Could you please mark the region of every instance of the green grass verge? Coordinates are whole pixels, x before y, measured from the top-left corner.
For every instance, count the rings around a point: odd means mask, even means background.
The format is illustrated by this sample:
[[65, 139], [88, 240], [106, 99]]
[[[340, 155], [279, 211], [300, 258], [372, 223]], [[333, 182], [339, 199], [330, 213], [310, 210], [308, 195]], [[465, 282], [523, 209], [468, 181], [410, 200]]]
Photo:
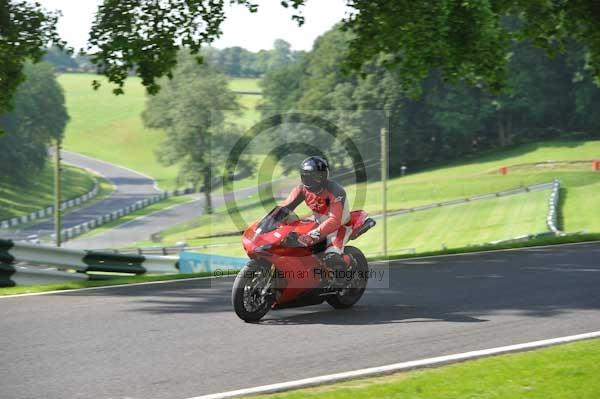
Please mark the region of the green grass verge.
[[104, 233], [122, 224], [126, 223], [155, 212], [160, 211], [173, 206], [189, 202], [193, 200], [190, 196], [177, 196], [175, 197], [170, 197], [162, 201], [153, 204], [126, 215], [116, 220], [104, 224], [85, 233], [77, 237], [80, 238], [89, 237]]
[[[0, 288], [0, 296], [4, 296], [22, 294], [69, 290], [83, 288], [111, 286], [132, 284], [148, 282], [178, 280], [201, 277], [206, 277], [216, 275], [214, 272], [200, 272], [202, 273], [179, 274], [155, 275], [145, 275], [121, 277], [117, 277], [108, 279], [85, 281], [72, 281], [68, 282], [43, 285], [23, 286]], [[235, 274], [235, 271], [225, 271], [218, 274], [220, 277], [223, 273], [230, 274]]]
[[442, 367], [395, 374], [389, 376], [356, 380], [330, 385], [264, 396], [256, 396], [252, 398], [289, 399], [351, 398], [358, 399], [383, 398], [392, 399], [396, 398], [427, 399], [435, 398], [456, 399], [474, 398], [481, 399], [573, 399], [597, 399], [600, 394], [600, 339], [574, 343], [522, 353], [497, 356]]
[[[0, 220], [27, 214], [52, 205], [54, 201], [54, 171], [52, 163], [49, 161], [44, 169], [37, 175], [25, 184], [21, 183], [17, 184], [4, 182], [0, 185]], [[62, 183], [62, 195], [64, 199], [74, 198], [82, 195], [89, 191], [93, 188], [94, 180], [92, 175], [83, 169], [68, 165], [63, 164]]]
[[[162, 189], [172, 189], [176, 187], [177, 165], [166, 167], [158, 162], [155, 152], [165, 138], [165, 133], [161, 130], [146, 129], [143, 125], [141, 115], [145, 107], [146, 98], [145, 89], [138, 78], [132, 77], [127, 79], [124, 96], [114, 96], [109, 85], [104, 78], [90, 74], [62, 74], [58, 79], [64, 90], [70, 119], [65, 132], [63, 148], [128, 167], [151, 176], [156, 179]], [[257, 121], [260, 116], [255, 107], [262, 96], [256, 95], [240, 95], [239, 100], [244, 109], [240, 116], [235, 118], [236, 123], [248, 127]], [[254, 92], [257, 85], [256, 79], [243, 79], [238, 81], [234, 79], [231, 83], [233, 89], [249, 88]], [[95, 91], [91, 88], [91, 83], [95, 78], [104, 84], [99, 90]]]

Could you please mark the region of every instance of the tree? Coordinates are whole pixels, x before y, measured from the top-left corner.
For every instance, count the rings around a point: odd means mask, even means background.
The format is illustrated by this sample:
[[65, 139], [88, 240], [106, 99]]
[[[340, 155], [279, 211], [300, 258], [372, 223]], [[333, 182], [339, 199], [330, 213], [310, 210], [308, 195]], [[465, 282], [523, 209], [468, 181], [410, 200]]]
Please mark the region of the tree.
[[292, 59], [292, 54], [291, 45], [286, 41], [282, 39], [276, 39], [274, 42], [270, 57], [270, 63], [269, 68], [275, 68], [290, 63]]
[[159, 82], [165, 87], [157, 95], [149, 98], [143, 116], [144, 125], [150, 128], [164, 129], [167, 135], [164, 142], [157, 152], [160, 161], [166, 165], [180, 164], [179, 178], [180, 182], [188, 182], [197, 187], [201, 185], [206, 197], [205, 207], [208, 214], [212, 212], [211, 190], [213, 183], [213, 176], [228, 173], [220, 168], [227, 156], [231, 142], [237, 135], [237, 129], [226, 121], [226, 113], [238, 111], [239, 107], [234, 93], [229, 90], [227, 78], [208, 65], [199, 66], [188, 52], [181, 52], [178, 58], [178, 65], [174, 72], [172, 79]]
[[268, 114], [272, 111], [283, 111], [291, 109], [295, 104], [299, 97], [299, 89], [306, 67], [306, 56], [292, 63], [281, 65], [277, 68], [269, 69], [265, 74], [259, 83], [262, 89], [263, 98], [263, 102], [260, 106], [264, 115]]
[[24, 67], [25, 81], [21, 84], [16, 92], [13, 111], [0, 117], [0, 128], [6, 132], [0, 139], [0, 179], [21, 182], [44, 169], [48, 155], [47, 147], [51, 142], [62, 139], [64, 129], [68, 120], [68, 115], [65, 107], [63, 90], [56, 80], [51, 66], [45, 63], [32, 64], [27, 62]]
[[238, 46], [227, 48], [221, 51], [221, 55], [223, 59], [223, 72], [229, 76], [242, 76], [241, 64], [242, 58], [242, 54], [245, 50]]
[[52, 65], [53, 65], [56, 71], [63, 72], [71, 70], [75, 70], [79, 68], [78, 64], [68, 51], [62, 49], [57, 46], [51, 46], [47, 51], [43, 58], [43, 61]]
[[[361, 154], [367, 159], [378, 159], [379, 129], [384, 126], [390, 127], [390, 172], [399, 174], [402, 164], [414, 169], [436, 162], [443, 162], [487, 149], [571, 133], [575, 129], [588, 136], [597, 135], [598, 114], [595, 110], [600, 108], [600, 89], [592, 84], [590, 70], [583, 68], [584, 48], [571, 43], [568, 53], [547, 57], [544, 51], [527, 42], [514, 43], [510, 49], [508, 90], [500, 94], [493, 93], [486, 86], [474, 87], [465, 80], [460, 80], [453, 84], [446, 82], [440, 70], [431, 71], [420, 84], [421, 95], [415, 99], [406, 92], [398, 67], [389, 65], [391, 54], [379, 54], [374, 60], [363, 65], [360, 73], [343, 73], [341, 65], [348, 56], [353, 35], [338, 26], [317, 39], [312, 50], [303, 60], [269, 71], [262, 80], [263, 94], [263, 112], [266, 116], [273, 111], [320, 111], [356, 143], [361, 146]], [[315, 141], [314, 134], [306, 129], [298, 129], [292, 136], [302, 138], [305, 143], [318, 142], [321, 149], [335, 162], [343, 157], [335, 155], [340, 146], [322, 138]], [[382, 110], [387, 116], [387, 120], [383, 120], [368, 110]]]
[[52, 42], [61, 46], [65, 43], [60, 40], [56, 30], [57, 14], [44, 12], [38, 3], [33, 3], [21, 1], [0, 0], [0, 115], [12, 109], [12, 101], [18, 86], [26, 79], [22, 67], [27, 60], [39, 61], [45, 53], [45, 44]]
[[[507, 69], [511, 42], [528, 40], [552, 54], [564, 50], [569, 40], [575, 40], [588, 47], [588, 63], [592, 74], [600, 85], [600, 3], [592, 0], [572, 1], [542, 1], [520, 0], [485, 1], [446, 0], [432, 2], [428, 1], [398, 0], [388, 1], [356, 0], [350, 5], [357, 11], [345, 21], [344, 28], [353, 32], [355, 36], [350, 45], [349, 64], [356, 69], [381, 52], [393, 55], [387, 64], [399, 68], [401, 82], [406, 87], [418, 92], [418, 83], [424, 79], [431, 70], [440, 70], [444, 79], [454, 82], [464, 79], [473, 84], [485, 84], [496, 92], [505, 87], [507, 82]], [[507, 19], [510, 15], [517, 18], [516, 28]]]

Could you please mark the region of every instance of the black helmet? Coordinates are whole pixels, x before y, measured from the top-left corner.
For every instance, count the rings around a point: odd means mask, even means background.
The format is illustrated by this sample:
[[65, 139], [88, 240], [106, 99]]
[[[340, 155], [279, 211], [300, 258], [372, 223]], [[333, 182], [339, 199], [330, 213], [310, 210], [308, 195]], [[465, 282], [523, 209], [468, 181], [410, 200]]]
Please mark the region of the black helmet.
[[324, 158], [317, 156], [312, 156], [301, 162], [300, 169], [301, 181], [309, 191], [317, 193], [323, 189], [327, 183], [329, 175], [329, 166], [327, 162]]

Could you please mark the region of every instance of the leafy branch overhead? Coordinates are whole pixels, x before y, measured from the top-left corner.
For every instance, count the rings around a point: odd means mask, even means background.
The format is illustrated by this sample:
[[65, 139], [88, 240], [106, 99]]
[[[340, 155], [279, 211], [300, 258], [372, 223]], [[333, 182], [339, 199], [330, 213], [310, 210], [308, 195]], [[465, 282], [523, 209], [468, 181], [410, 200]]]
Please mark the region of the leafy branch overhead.
[[[225, 18], [225, 7], [227, 3], [245, 5], [250, 12], [257, 12], [257, 5], [250, 0], [163, 0], [106, 0], [99, 8], [90, 34], [89, 49], [95, 53], [92, 60], [110, 81], [117, 84], [114, 94], [122, 94], [125, 80], [131, 70], [135, 70], [150, 94], [155, 94], [159, 89], [157, 79], [163, 76], [172, 77], [172, 71], [176, 64], [179, 47], [186, 47], [202, 61], [198, 54], [202, 45], [210, 44], [222, 33], [220, 28]], [[296, 9], [302, 4], [301, 0], [281, 1], [282, 6]], [[301, 25], [304, 21], [301, 15], [291, 16]], [[93, 84], [98, 87], [98, 81]]]
[[[182, 46], [188, 48], [192, 54], [197, 54], [203, 44], [209, 44], [220, 35], [220, 27], [225, 18], [225, 0], [106, 0], [99, 8], [90, 34], [89, 47], [92, 51], [97, 51], [92, 60], [107, 77], [119, 86], [114, 90], [115, 94], [122, 94], [124, 82], [131, 70], [135, 68], [136, 74], [140, 76], [149, 93], [154, 95], [160, 89], [156, 79], [166, 75], [170, 78], [177, 61], [178, 48]], [[246, 5], [251, 12], [256, 11], [256, 6], [247, 0], [236, 0], [235, 3]]]
[[351, 42], [347, 65], [356, 70], [380, 53], [389, 54], [386, 63], [389, 67], [398, 70], [401, 81], [405, 87], [418, 90], [418, 84], [434, 69], [440, 70], [445, 80], [452, 82], [464, 79], [473, 84], [487, 86], [498, 93], [506, 86], [510, 46], [513, 41], [527, 41], [546, 50], [551, 55], [564, 50], [570, 41], [576, 41], [587, 48], [587, 67], [600, 85], [600, 3], [596, 0], [563, 1], [531, 0], [441, 0], [432, 2], [424, 0], [395, 0], [391, 1], [353, 0], [348, 4], [356, 10], [344, 23], [343, 27], [355, 34]]
[[[437, 1], [415, 0], [348, 0], [349, 13], [342, 23], [343, 28], [353, 33], [348, 58], [344, 62], [346, 69], [357, 70], [380, 54], [387, 54], [385, 66], [398, 72], [404, 88], [415, 93], [419, 92], [421, 83], [431, 70], [439, 70], [445, 80], [453, 82], [463, 79], [478, 86], [487, 86], [497, 93], [506, 87], [510, 44], [514, 41], [529, 41], [553, 53], [562, 50], [571, 39], [586, 45], [588, 52], [588, 68], [600, 84], [600, 1], [494, 0], [441, 0]], [[184, 45], [196, 55], [202, 45], [209, 44], [221, 34], [220, 27], [225, 18], [224, 11], [226, 0], [104, 0], [92, 29], [90, 45], [100, 49], [95, 58], [97, 64], [110, 81], [119, 85], [115, 93], [121, 93], [125, 78], [133, 68], [151, 94], [159, 89], [155, 79], [165, 75], [169, 76], [176, 62], [177, 47]], [[301, 25], [305, 20], [299, 11], [307, 0], [285, 0], [280, 2], [283, 7], [295, 9], [292, 19]], [[257, 5], [250, 0], [230, 0], [229, 3], [246, 5], [251, 12], [257, 11]], [[322, 6], [325, 11], [328, 4], [323, 1]]]

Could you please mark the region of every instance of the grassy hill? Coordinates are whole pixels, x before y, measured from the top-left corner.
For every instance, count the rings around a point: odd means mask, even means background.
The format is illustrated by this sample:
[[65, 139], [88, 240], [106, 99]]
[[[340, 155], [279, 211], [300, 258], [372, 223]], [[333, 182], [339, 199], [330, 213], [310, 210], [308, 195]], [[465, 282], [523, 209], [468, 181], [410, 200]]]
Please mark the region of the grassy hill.
[[[162, 189], [176, 188], [177, 166], [166, 167], [158, 163], [154, 153], [155, 149], [159, 147], [165, 136], [164, 131], [145, 129], [140, 118], [145, 106], [146, 96], [145, 91], [138, 78], [128, 78], [125, 88], [125, 95], [113, 96], [110, 86], [103, 79], [91, 74], [63, 74], [58, 78], [65, 91], [67, 107], [71, 118], [65, 133], [64, 148], [131, 168], [154, 177]], [[237, 122], [247, 126], [258, 120], [259, 115], [255, 108], [261, 95], [239, 95], [239, 102], [245, 109]], [[239, 91], [258, 91], [256, 79], [231, 80], [232, 89]], [[91, 90], [92, 79], [98, 79], [106, 83], [97, 91]]]
[[[54, 174], [52, 165], [49, 161], [47, 166], [25, 186], [21, 184], [15, 184], [3, 182], [0, 186], [0, 220], [6, 219], [12, 217], [27, 214], [53, 204], [54, 198]], [[68, 165], [63, 164], [62, 185], [62, 194], [64, 199], [74, 198], [84, 194], [92, 189], [94, 182], [93, 177], [85, 170]]]
[[[401, 209], [434, 202], [504, 190], [520, 186], [550, 181], [557, 177], [562, 182], [560, 223], [566, 232], [581, 231], [600, 232], [600, 172], [592, 172], [591, 159], [600, 159], [600, 141], [554, 141], [527, 145], [506, 151], [498, 152], [464, 162], [417, 173], [400, 178], [391, 179], [388, 185], [388, 209]], [[449, 248], [511, 238], [524, 234], [544, 232], [549, 191], [544, 191], [493, 200], [476, 202], [407, 215], [396, 216], [389, 219], [389, 245], [393, 254], [394, 249], [414, 248], [420, 252], [440, 249], [442, 244]], [[235, 255], [243, 254], [238, 237], [206, 239], [197, 238], [216, 233], [238, 230], [223, 208], [216, 215], [204, 215], [184, 225], [172, 228], [162, 233], [162, 245], [170, 245], [177, 241], [187, 241], [189, 245], [218, 245], [207, 248], [206, 252], [223, 253]], [[363, 208], [374, 214], [381, 209], [381, 187], [378, 181], [361, 188], [350, 186], [347, 190], [351, 203], [356, 204], [356, 189], [365, 190], [367, 199]], [[258, 218], [274, 205], [274, 200], [262, 206], [256, 195], [239, 202], [241, 214], [247, 222]], [[367, 252], [378, 253], [381, 243], [381, 229], [376, 228], [355, 242]], [[501, 175], [498, 170], [500, 166], [509, 166], [509, 174]], [[546, 163], [550, 160], [563, 162]]]

